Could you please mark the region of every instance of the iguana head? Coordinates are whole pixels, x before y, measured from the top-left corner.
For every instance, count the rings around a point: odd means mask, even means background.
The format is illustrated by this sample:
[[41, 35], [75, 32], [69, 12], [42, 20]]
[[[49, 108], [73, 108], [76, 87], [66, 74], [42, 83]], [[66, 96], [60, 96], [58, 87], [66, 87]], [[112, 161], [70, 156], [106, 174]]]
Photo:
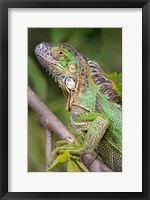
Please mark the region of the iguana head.
[[51, 74], [55, 77], [55, 79], [59, 84], [63, 91], [67, 97], [71, 92], [76, 91], [80, 81], [85, 79], [84, 78], [88, 67], [82, 67], [86, 65], [83, 64], [89, 65], [87, 63], [86, 57], [81, 54], [78, 53], [74, 48], [67, 44], [58, 44], [58, 45], [46, 43], [47, 42], [44, 42], [36, 46], [35, 50], [35, 54], [41, 65], [45, 67], [49, 72]]
[[121, 102], [120, 97], [119, 97], [114, 89], [114, 83], [108, 79], [108, 78], [105, 73], [103, 73], [100, 66], [95, 62], [94, 62], [86, 57], [82, 54], [77, 52], [73, 47], [68, 44], [63, 43], [61, 44], [52, 44], [45, 42], [43, 42], [36, 46], [35, 50], [35, 54], [38, 60], [43, 67], [52, 75], [59, 84], [64, 94], [67, 98], [68, 100], [67, 104], [71, 104], [71, 103], [76, 95], [77, 97], [77, 93], [84, 93], [88, 87], [89, 85], [89, 80], [93, 80], [97, 86], [98, 85], [100, 87], [100, 91], [105, 94], [112, 100], [116, 102]]

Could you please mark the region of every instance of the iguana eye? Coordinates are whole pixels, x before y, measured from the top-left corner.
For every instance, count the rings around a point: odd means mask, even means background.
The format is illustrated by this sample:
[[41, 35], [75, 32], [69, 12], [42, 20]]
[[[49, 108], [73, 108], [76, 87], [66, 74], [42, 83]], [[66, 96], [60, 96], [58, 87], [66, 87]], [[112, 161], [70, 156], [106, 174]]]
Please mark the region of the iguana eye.
[[65, 82], [67, 87], [70, 89], [74, 89], [75, 87], [75, 80], [73, 78], [69, 77], [67, 78], [66, 78]]
[[60, 57], [65, 55], [64, 51], [61, 50], [57, 52]]
[[75, 72], [76, 70], [76, 65], [74, 64], [70, 64], [69, 67], [69, 71], [71, 72]]

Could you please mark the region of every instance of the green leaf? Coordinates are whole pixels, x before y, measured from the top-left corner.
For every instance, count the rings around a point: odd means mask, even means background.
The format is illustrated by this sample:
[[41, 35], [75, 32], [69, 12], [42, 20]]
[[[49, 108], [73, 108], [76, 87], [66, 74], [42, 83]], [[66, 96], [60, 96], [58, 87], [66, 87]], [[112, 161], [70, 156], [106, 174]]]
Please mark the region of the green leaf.
[[81, 169], [85, 172], [89, 172], [89, 171], [83, 163], [77, 160], [76, 161], [76, 162]]
[[71, 159], [68, 160], [67, 171], [70, 172], [81, 172], [81, 171], [77, 164]]
[[118, 76], [118, 82], [121, 83], [122, 83], [122, 73], [119, 73]]
[[57, 168], [62, 164], [66, 162], [67, 160], [71, 158], [77, 160], [79, 160], [79, 157], [71, 155], [68, 151], [65, 151], [65, 152], [57, 157], [50, 168], [49, 167], [48, 171], [51, 171]]
[[122, 73], [121, 73], [114, 72], [110, 74], [109, 77], [115, 84], [115, 88], [118, 94], [121, 95], [122, 95]]
[[109, 78], [115, 82], [117, 81], [117, 72], [114, 72], [110, 74], [109, 77]]
[[59, 167], [62, 163], [66, 162], [68, 158], [68, 153], [65, 152], [64, 154], [58, 156], [55, 160], [52, 165], [48, 170], [49, 171], [55, 170], [54, 169]]

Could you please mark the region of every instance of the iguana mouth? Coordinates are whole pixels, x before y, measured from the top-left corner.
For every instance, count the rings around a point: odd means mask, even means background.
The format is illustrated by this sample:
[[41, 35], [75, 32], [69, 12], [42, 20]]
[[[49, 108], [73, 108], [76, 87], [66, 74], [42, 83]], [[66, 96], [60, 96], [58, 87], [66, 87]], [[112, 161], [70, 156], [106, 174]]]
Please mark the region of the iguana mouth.
[[44, 67], [47, 72], [48, 70], [50, 75], [51, 73], [53, 77], [57, 77], [61, 75], [61, 72], [57, 70], [57, 66], [60, 66], [61, 68], [64, 66], [61, 66], [60, 62], [54, 58], [53, 57], [51, 54], [51, 48], [55, 47], [54, 46], [53, 44], [45, 43], [47, 42], [43, 42], [39, 44], [38, 44], [35, 49], [35, 54], [38, 60], [42, 67]]

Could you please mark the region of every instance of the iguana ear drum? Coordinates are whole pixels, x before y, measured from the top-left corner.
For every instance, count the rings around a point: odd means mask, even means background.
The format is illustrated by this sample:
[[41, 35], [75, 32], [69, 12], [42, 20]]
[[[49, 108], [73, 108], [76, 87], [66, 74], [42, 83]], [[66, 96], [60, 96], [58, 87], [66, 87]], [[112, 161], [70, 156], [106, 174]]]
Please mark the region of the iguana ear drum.
[[69, 90], [70, 88], [71, 90], [75, 88], [75, 80], [73, 78], [69, 77], [65, 79], [65, 83]]
[[69, 71], [72, 73], [76, 71], [76, 65], [72, 63], [72, 64], [69, 65]]

